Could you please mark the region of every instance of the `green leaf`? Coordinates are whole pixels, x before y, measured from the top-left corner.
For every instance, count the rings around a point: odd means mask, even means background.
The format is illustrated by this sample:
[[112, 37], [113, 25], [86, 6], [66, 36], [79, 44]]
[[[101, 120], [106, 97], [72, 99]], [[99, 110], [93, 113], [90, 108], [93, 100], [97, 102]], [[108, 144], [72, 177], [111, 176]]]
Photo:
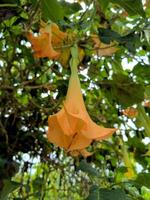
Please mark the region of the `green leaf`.
[[18, 17], [16, 16], [13, 17], [5, 21], [5, 25], [8, 27], [11, 27], [13, 25], [15, 25], [13, 24], [17, 21]]
[[9, 193], [10, 193], [17, 189], [20, 185], [21, 184], [7, 179], [6, 180], [5, 179], [3, 183], [4, 185], [4, 186], [1, 192], [0, 193], [0, 200], [7, 200], [8, 198]]
[[16, 93], [16, 97], [19, 103], [23, 105], [27, 105], [29, 101], [29, 96], [26, 94], [21, 94], [23, 95], [17, 94]]
[[129, 199], [125, 193], [124, 190], [118, 189], [114, 189], [110, 190], [105, 188], [100, 188], [99, 190], [98, 186], [95, 186], [95, 185], [91, 187], [89, 196], [88, 197], [86, 200], [129, 200]]
[[120, 40], [121, 41], [117, 40], [119, 41], [117, 42], [121, 42], [119, 43], [126, 47], [129, 51], [135, 53], [137, 47], [140, 40], [140, 36], [141, 35], [137, 34], [134, 30], [132, 31], [126, 35], [121, 37]]
[[28, 14], [25, 12], [21, 12], [20, 16], [24, 19], [28, 19]]
[[139, 62], [134, 68], [132, 72], [136, 75], [138, 76], [136, 77], [140, 80], [145, 81], [145, 80], [150, 81], [150, 66], [148, 65], [141, 65]]
[[64, 11], [62, 7], [58, 1], [56, 0], [42, 0], [41, 4], [42, 10], [42, 15], [45, 20], [49, 20], [56, 21], [63, 19], [64, 15]]
[[147, 86], [145, 89], [145, 93], [148, 98], [150, 99], [150, 86]]
[[141, 173], [139, 174], [138, 175], [136, 181], [136, 182], [142, 186], [147, 186], [145, 187], [150, 188], [150, 173]]
[[99, 4], [100, 4], [100, 8], [105, 12], [105, 10], [106, 10], [108, 6], [110, 1], [108, 0], [103, 1], [105, 0], [98, 0]]
[[36, 6], [37, 0], [31, 0], [31, 2], [34, 6], [35, 4]]
[[102, 200], [113, 200], [111, 199], [118, 200], [127, 200], [128, 199], [127, 196], [123, 190], [119, 189], [110, 190], [103, 188], [102, 188], [98, 191], [100, 191], [100, 195]]
[[150, 137], [150, 118], [146, 113], [144, 107], [142, 105], [138, 105], [137, 108], [138, 112], [137, 121], [137, 125], [141, 126], [139, 127], [144, 127], [146, 136]]
[[145, 17], [145, 13], [143, 8], [142, 1], [140, 0], [136, 0], [136, 3], [135, 0], [111, 0], [111, 2], [119, 5], [125, 9], [128, 13], [128, 14], [132, 16], [133, 15], [142, 15], [140, 16]]
[[113, 41], [116, 40], [116, 41], [120, 41], [121, 37], [118, 33], [114, 31], [109, 29], [99, 28], [98, 30], [100, 38], [102, 42], [108, 44]]
[[106, 90], [105, 91], [106, 96], [110, 99], [110, 98], [115, 100], [124, 107], [127, 107], [132, 105], [138, 103], [142, 102], [144, 98], [144, 88], [142, 84], [137, 83], [133, 82], [131, 78], [130, 78], [126, 75], [119, 73], [116, 74], [113, 74], [113, 80], [103, 81], [103, 85], [102, 83], [101, 87]]
[[100, 39], [103, 43], [110, 44], [110, 42], [116, 41], [120, 43], [120, 44], [124, 46], [131, 52], [135, 52], [136, 46], [138, 44], [139, 40], [139, 35], [135, 33], [135, 31], [134, 30], [126, 35], [122, 36], [118, 33], [117, 32], [110, 29], [99, 28], [98, 31], [98, 32]]
[[75, 13], [82, 9], [81, 5], [78, 3], [77, 2], [71, 3], [63, 1], [60, 2], [60, 3], [62, 6], [66, 15], [70, 15]]
[[85, 200], [101, 200], [100, 197], [99, 191], [99, 187], [95, 185], [94, 185], [90, 188], [90, 192], [88, 198]]
[[37, 177], [36, 177], [34, 181], [33, 179], [33, 189], [35, 192], [38, 191], [38, 188], [41, 188], [43, 184], [43, 178]]
[[113, 76], [113, 80], [111, 82], [111, 89], [113, 97], [117, 99], [120, 104], [125, 107], [131, 106], [132, 105], [136, 103], [140, 103], [144, 98], [144, 90], [143, 85], [133, 82], [128, 76], [121, 74], [114, 74]]
[[127, 168], [125, 167], [120, 167], [116, 169], [115, 177], [116, 183], [120, 183], [124, 177], [124, 173], [127, 172]]
[[99, 176], [99, 175], [98, 171], [89, 164], [84, 160], [82, 160], [79, 165], [78, 168], [78, 170], [80, 170], [89, 174], [90, 175], [95, 176]]

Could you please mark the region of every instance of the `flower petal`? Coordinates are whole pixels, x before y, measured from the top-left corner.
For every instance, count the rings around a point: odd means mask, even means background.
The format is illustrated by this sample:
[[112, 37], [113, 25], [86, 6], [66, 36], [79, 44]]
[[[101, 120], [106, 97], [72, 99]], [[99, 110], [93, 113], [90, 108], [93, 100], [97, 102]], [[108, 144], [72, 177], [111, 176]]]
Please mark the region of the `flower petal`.
[[86, 137], [90, 139], [99, 139], [97, 140], [105, 139], [111, 136], [116, 130], [117, 129], [111, 128], [105, 128], [101, 126], [98, 125], [90, 119], [90, 116], [88, 120], [87, 118], [87, 123], [85, 127], [81, 130], [81, 134], [82, 134]]
[[60, 114], [55, 114], [57, 115], [49, 116], [48, 120], [48, 124], [49, 128], [47, 134], [48, 140], [52, 143], [53, 143], [58, 146], [67, 149], [70, 144], [72, 140], [72, 138], [64, 134], [64, 133], [61, 127], [60, 126], [60, 122], [57, 120], [59, 119], [58, 116]]
[[86, 158], [87, 157], [92, 155], [94, 153], [89, 152], [85, 149], [81, 149], [83, 150], [80, 150], [80, 154], [84, 157]]
[[59, 57], [60, 53], [54, 50], [52, 44], [52, 38], [51, 27], [52, 26], [48, 25], [44, 28], [41, 28], [40, 31], [40, 35], [38, 36], [34, 36], [33, 33], [29, 32], [27, 35], [28, 40], [31, 42], [34, 52], [34, 56], [38, 58], [49, 57], [47, 58], [53, 59], [57, 59]]
[[74, 150], [69, 152], [71, 156], [76, 157], [80, 155], [81, 155], [86, 158], [87, 157], [92, 155], [92, 153], [87, 151], [86, 149], [82, 149], [80, 150]]
[[69, 109], [67, 105], [64, 103], [64, 108], [66, 115], [66, 116], [68, 120], [68, 124], [69, 122], [70, 126], [75, 134], [77, 132], [86, 124], [86, 121], [84, 121], [84, 117], [82, 112], [80, 111], [82, 110], [74, 110], [72, 114], [69, 110], [73, 110], [71, 109]]
[[34, 37], [32, 33], [28, 33], [28, 36], [27, 36], [32, 45], [34, 52], [34, 56], [38, 58], [47, 57], [51, 58], [49, 59], [54, 59], [58, 57], [59, 55], [59, 53], [54, 50], [49, 42], [50, 38], [49, 39], [49, 34], [47, 33], [42, 33], [44, 34], [37, 36], [39, 37]]
[[58, 28], [57, 24], [53, 23], [51, 24], [52, 38], [52, 45], [55, 47], [60, 47], [60, 44], [63, 44], [63, 42], [67, 35], [65, 32], [60, 31], [59, 26]]
[[76, 150], [80, 150], [85, 148], [89, 146], [91, 144], [92, 140], [93, 139], [89, 139], [81, 134], [79, 131], [78, 133], [76, 133], [72, 139], [72, 141], [69, 146], [68, 151]]

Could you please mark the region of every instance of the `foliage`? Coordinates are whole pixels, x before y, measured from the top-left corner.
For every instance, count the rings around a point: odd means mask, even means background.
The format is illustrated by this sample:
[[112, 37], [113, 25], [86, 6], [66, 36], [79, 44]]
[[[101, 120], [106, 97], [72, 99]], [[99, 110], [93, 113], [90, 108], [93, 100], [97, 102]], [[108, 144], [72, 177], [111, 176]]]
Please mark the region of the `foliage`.
[[[81, 1], [49, 0], [1, 0], [0, 7], [0, 92], [1, 99], [0, 107], [0, 199], [27, 199], [31, 200], [38, 199], [66, 200], [71, 199], [80, 200], [84, 199], [107, 200], [111, 199], [122, 200], [150, 200], [150, 194], [150, 105], [150, 25], [150, 1], [135, 0], [85, 0]], [[109, 139], [101, 141], [95, 141], [87, 148], [91, 155], [85, 159], [80, 155], [74, 157], [64, 150], [48, 142], [46, 135], [48, 116], [58, 112], [61, 108], [67, 92], [70, 70], [71, 48], [75, 43], [78, 47], [78, 52], [80, 59], [78, 71], [85, 103], [88, 112], [93, 121], [107, 128], [114, 127], [118, 129]], [[59, 59], [41, 58], [36, 58], [35, 53], [28, 39], [29, 31], [37, 35], [43, 23], [50, 24], [55, 23], [67, 36], [63, 42], [52, 41], [52, 45], [55, 51], [59, 50], [60, 54]], [[133, 107], [136, 111], [136, 116], [130, 113]]]

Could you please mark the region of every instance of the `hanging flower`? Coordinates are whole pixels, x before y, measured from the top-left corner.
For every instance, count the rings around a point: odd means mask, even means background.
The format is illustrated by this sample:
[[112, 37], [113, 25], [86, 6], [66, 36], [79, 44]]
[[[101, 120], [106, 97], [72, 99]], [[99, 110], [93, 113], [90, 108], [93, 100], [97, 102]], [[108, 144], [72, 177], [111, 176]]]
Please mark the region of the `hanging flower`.
[[34, 56], [38, 58], [49, 57], [47, 58], [54, 59], [58, 59], [60, 55], [60, 52], [55, 50], [56, 46], [58, 50], [60, 50], [64, 40], [66, 36], [66, 34], [59, 30], [59, 27], [54, 23], [53, 23], [49, 25], [45, 25], [44, 27], [40, 28], [39, 34], [38, 36], [34, 36], [33, 33], [29, 32], [27, 35], [28, 40], [31, 42], [33, 50], [34, 50]]
[[59, 112], [51, 116], [49, 116], [48, 120], [48, 124], [49, 128], [47, 134], [48, 140], [52, 143], [56, 144], [58, 146], [63, 148], [68, 151], [72, 151], [72, 154], [77, 155], [80, 153], [84, 156], [86, 157], [85, 148], [89, 146], [93, 140], [100, 140], [105, 139], [111, 135], [115, 130], [114, 128], [105, 128], [94, 123], [87, 112], [81, 91], [80, 83], [77, 72], [77, 66], [75, 65], [71, 67], [71, 75], [68, 88], [67, 95], [62, 108]]

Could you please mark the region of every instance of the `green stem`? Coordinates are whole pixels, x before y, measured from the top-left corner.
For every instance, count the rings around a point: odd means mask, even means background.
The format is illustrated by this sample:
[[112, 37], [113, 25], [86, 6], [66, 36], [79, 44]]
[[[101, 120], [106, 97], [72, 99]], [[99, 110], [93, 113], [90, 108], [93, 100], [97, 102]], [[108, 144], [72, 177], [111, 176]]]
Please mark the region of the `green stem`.
[[71, 53], [72, 57], [70, 61], [70, 64], [71, 72], [73, 75], [77, 75], [78, 70], [79, 60], [78, 48], [76, 44], [71, 48]]

